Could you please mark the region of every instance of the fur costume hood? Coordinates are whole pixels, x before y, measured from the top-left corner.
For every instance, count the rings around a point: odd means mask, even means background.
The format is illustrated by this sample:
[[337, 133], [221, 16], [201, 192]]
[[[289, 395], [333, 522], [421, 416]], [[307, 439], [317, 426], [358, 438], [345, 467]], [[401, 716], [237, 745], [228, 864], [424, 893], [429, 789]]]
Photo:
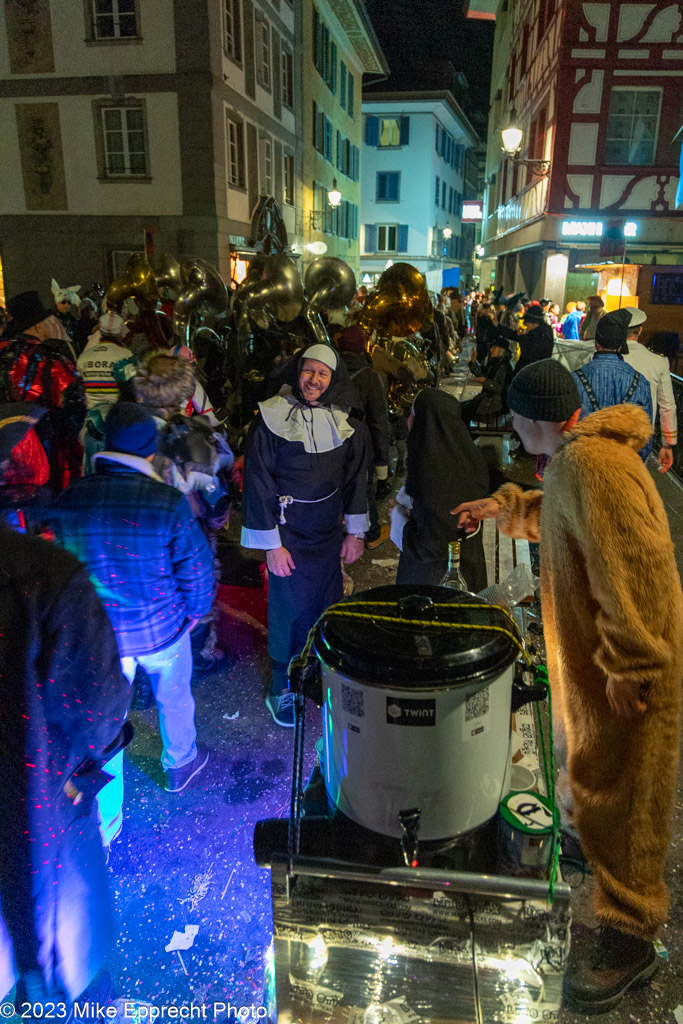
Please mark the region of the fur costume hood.
[[168, 420], [182, 410], [193, 397], [197, 383], [193, 366], [184, 358], [156, 352], [149, 355], [141, 367], [137, 370], [133, 383], [137, 400], [148, 406], [158, 417]]
[[652, 435], [653, 427], [645, 411], [640, 407], [630, 404], [622, 404], [604, 408], [588, 415], [566, 434], [566, 443], [582, 438], [601, 438], [618, 442], [639, 451], [646, 445]]

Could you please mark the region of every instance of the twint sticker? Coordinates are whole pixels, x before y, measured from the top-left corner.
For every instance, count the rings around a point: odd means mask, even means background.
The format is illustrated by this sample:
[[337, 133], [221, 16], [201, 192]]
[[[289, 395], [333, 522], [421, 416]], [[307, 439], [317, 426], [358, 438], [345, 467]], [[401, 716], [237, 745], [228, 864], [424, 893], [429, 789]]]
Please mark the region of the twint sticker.
[[402, 726], [434, 726], [436, 722], [436, 699], [409, 699], [386, 697], [386, 716], [387, 724]]

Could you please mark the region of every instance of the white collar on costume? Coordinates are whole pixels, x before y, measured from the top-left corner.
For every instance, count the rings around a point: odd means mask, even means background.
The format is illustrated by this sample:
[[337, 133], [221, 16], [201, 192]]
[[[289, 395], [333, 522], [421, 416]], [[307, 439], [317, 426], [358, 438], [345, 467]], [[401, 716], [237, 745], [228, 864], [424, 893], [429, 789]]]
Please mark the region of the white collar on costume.
[[336, 406], [309, 406], [301, 403], [293, 394], [289, 385], [285, 385], [277, 395], [266, 401], [258, 404], [266, 427], [277, 436], [289, 441], [299, 441], [303, 443], [306, 452], [316, 454], [332, 450], [341, 446], [347, 438], [353, 435], [354, 429], [348, 421], [348, 413]]

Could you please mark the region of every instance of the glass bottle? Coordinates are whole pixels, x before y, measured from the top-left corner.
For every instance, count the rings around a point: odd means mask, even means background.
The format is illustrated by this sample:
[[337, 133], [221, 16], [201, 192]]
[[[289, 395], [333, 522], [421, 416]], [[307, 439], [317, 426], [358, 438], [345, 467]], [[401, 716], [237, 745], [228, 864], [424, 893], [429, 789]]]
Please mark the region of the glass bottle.
[[449, 543], [449, 559], [448, 570], [441, 581], [440, 585], [448, 588], [465, 592], [469, 592], [468, 586], [465, 580], [460, 567], [461, 543], [458, 539]]

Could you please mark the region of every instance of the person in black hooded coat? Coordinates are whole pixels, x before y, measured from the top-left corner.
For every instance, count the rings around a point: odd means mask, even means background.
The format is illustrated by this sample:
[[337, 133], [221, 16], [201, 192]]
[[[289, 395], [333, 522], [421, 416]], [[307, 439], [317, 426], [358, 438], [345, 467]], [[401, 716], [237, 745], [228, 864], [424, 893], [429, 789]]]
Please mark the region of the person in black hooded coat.
[[278, 725], [293, 726], [293, 694], [287, 693], [287, 669], [290, 659], [302, 651], [309, 631], [323, 611], [342, 597], [341, 559], [350, 564], [362, 555], [367, 524], [367, 465], [369, 456], [365, 430], [351, 412], [361, 405], [344, 364], [334, 349], [317, 343], [284, 366], [280, 378], [283, 385], [276, 396], [259, 404], [259, 414], [249, 430], [245, 455], [242, 513], [242, 546], [266, 550], [269, 573], [269, 631], [268, 648], [273, 664], [273, 680], [266, 704]]
[[[444, 391], [428, 388], [417, 393], [409, 423], [406, 494], [412, 501], [410, 516], [403, 530], [402, 547], [396, 584], [439, 584], [448, 569], [448, 544], [458, 538], [458, 526], [450, 512], [452, 497], [461, 501], [488, 496], [489, 473], [483, 456], [474, 443], [461, 415], [460, 402]], [[488, 586], [481, 532], [462, 545], [461, 570], [470, 590], [475, 593]]]

